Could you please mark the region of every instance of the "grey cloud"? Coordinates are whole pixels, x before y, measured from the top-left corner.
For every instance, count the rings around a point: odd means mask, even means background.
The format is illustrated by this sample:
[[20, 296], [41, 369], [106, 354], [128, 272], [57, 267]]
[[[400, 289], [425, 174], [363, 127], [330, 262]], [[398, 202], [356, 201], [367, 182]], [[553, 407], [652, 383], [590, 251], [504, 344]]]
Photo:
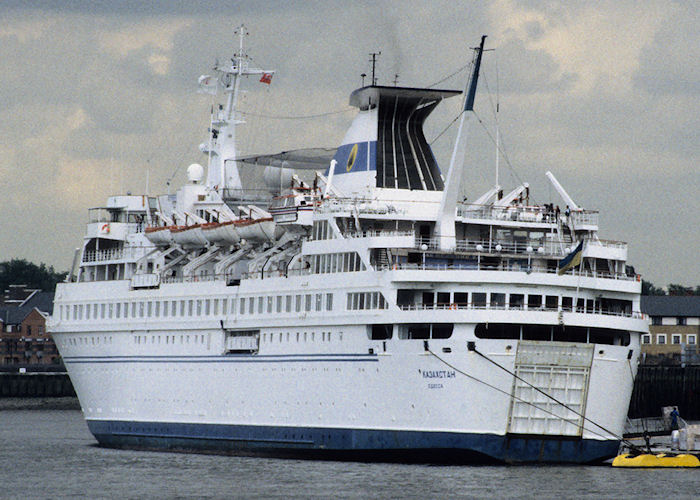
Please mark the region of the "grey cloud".
[[669, 10], [673, 14], [656, 34], [652, 43], [644, 47], [640, 59], [640, 66], [634, 77], [634, 83], [637, 88], [655, 96], [673, 94], [681, 94], [697, 96], [700, 92], [700, 67], [697, 63], [700, 58], [700, 17], [697, 3], [691, 3], [687, 7]]

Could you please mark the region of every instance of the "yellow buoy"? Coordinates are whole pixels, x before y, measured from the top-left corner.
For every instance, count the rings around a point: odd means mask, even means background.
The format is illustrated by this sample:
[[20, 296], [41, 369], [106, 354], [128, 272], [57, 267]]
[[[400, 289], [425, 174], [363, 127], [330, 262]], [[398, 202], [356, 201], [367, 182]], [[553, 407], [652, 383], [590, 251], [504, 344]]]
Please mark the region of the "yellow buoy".
[[625, 454], [617, 456], [613, 461], [612, 466], [615, 467], [680, 467], [700, 467], [700, 461], [697, 456], [689, 454], [670, 454], [661, 453], [657, 454], [641, 454], [639, 455]]

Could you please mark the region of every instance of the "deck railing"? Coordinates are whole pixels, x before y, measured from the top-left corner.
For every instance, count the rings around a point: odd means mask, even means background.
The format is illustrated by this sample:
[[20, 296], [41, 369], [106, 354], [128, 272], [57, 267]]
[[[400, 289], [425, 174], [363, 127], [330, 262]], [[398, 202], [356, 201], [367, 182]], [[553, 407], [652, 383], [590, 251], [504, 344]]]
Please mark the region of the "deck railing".
[[437, 310], [487, 310], [516, 311], [562, 312], [569, 312], [587, 314], [598, 314], [602, 315], [641, 319], [645, 318], [644, 313], [636, 311], [615, 311], [605, 310], [598, 308], [592, 310], [581, 307], [550, 307], [542, 306], [528, 307], [521, 305], [498, 304], [500, 305], [477, 303], [469, 302], [471, 303], [447, 303], [425, 304], [405, 304], [399, 306], [401, 310], [408, 311]]
[[135, 248], [121, 249], [123, 248], [113, 248], [111, 249], [84, 251], [82, 258], [82, 263], [92, 263], [135, 258], [137, 253]]

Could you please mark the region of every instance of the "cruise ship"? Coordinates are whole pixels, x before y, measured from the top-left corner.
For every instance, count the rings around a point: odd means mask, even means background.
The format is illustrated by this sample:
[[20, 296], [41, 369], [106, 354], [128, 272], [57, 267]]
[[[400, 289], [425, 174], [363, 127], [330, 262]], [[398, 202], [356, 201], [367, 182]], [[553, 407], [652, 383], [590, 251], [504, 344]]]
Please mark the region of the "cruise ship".
[[[640, 311], [640, 278], [627, 263], [627, 243], [598, 238], [599, 212], [581, 208], [550, 172], [545, 173], [557, 194], [557, 203], [536, 203], [527, 183], [504, 190], [499, 184], [467, 203], [461, 187], [485, 36], [475, 51], [466, 91], [376, 85], [375, 79], [349, 96], [356, 113], [338, 149], [306, 149], [253, 157], [238, 154], [235, 129], [244, 122], [238, 103], [242, 82], [269, 83], [273, 72], [256, 68], [245, 53], [243, 26], [232, 62], [218, 65], [198, 81], [202, 90], [221, 97], [202, 150], [207, 166], [189, 165], [186, 183], [174, 195], [122, 195], [109, 197], [105, 206], [90, 209], [86, 235], [67, 281], [57, 287], [50, 328], [75, 389], [88, 426], [100, 445], [111, 447], [361, 460], [592, 463], [617, 455], [647, 323]], [[442, 171], [423, 132], [423, 122], [443, 99], [463, 99], [450, 164]], [[246, 183], [244, 172], [257, 172], [258, 184]]]

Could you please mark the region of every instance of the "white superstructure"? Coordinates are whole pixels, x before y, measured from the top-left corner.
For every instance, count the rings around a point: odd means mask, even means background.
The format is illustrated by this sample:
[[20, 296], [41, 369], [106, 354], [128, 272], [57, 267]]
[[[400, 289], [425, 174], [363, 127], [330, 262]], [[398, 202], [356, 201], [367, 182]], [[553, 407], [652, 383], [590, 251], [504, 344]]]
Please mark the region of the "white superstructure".
[[[249, 68], [241, 32], [241, 46], [229, 67], [216, 65], [216, 75], [199, 78], [202, 89], [224, 93], [226, 102], [213, 117], [209, 140], [200, 147], [209, 157], [207, 175], [199, 164], [188, 167], [188, 183], [172, 196], [114, 196], [101, 208], [92, 210], [85, 239], [69, 281], [57, 287], [51, 329], [81, 403], [88, 426], [101, 444], [113, 446], [394, 458], [566, 462], [592, 462], [615, 455], [624, 425], [639, 352], [639, 334], [648, 328], [639, 310], [640, 279], [626, 268], [627, 244], [598, 239], [598, 213], [576, 206], [551, 173], [547, 174], [569, 207], [563, 210], [533, 203], [526, 183], [504, 196], [499, 185], [472, 204], [458, 203], [454, 183], [460, 183], [464, 127], [460, 126], [451, 173], [444, 179], [421, 129], [424, 120], [441, 100], [460, 93], [446, 90], [369, 86], [354, 91], [349, 101], [359, 112], [333, 158], [319, 150], [267, 157], [268, 202], [242, 184], [235, 147], [236, 101], [242, 76], [253, 74], [268, 80], [272, 72]], [[483, 46], [483, 38], [463, 111], [470, 113]], [[293, 173], [300, 167], [319, 171], [314, 181], [305, 183]]]

